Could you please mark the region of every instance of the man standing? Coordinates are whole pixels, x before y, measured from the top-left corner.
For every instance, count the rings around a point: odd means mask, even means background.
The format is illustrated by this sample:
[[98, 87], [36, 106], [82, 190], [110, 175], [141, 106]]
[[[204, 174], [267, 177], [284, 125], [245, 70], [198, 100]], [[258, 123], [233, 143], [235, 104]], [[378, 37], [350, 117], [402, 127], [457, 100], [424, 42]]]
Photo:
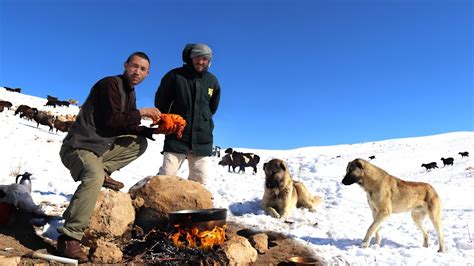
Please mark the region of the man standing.
[[159, 171], [159, 175], [176, 175], [184, 160], [188, 159], [189, 171], [188, 179], [204, 183], [207, 176], [207, 166], [206, 158], [212, 154], [214, 122], [213, 117], [217, 110], [220, 98], [221, 90], [216, 77], [208, 71], [212, 58], [212, 51], [206, 44], [187, 44], [183, 51], [184, 66], [169, 71], [162, 79], [155, 96], [155, 105], [161, 112], [181, 115], [187, 122], [181, 140], [175, 135], [167, 135], [164, 143], [163, 164]]
[[97, 199], [102, 186], [117, 190], [121, 189], [125, 185], [109, 177], [113, 172], [124, 167], [144, 153], [147, 147], [147, 141], [145, 137], [152, 139], [152, 134], [159, 133], [157, 129], [140, 126], [141, 117], [148, 117], [155, 121], [159, 121], [159, 110], [155, 108], [145, 108], [138, 110], [136, 106], [135, 86], [141, 83], [149, 74], [150, 61], [147, 55], [141, 52], [135, 52], [129, 56], [124, 64], [124, 71], [122, 75], [107, 77], [100, 80], [93, 86], [74, 123], [69, 130], [63, 142], [60, 152], [62, 163], [69, 169], [73, 180], [81, 182], [74, 194], [63, 216], [65, 220], [64, 226], [58, 229], [61, 234], [57, 242], [57, 248], [60, 255], [84, 262], [88, 261], [87, 254], [82, 251], [80, 244], [85, 229], [88, 225]]

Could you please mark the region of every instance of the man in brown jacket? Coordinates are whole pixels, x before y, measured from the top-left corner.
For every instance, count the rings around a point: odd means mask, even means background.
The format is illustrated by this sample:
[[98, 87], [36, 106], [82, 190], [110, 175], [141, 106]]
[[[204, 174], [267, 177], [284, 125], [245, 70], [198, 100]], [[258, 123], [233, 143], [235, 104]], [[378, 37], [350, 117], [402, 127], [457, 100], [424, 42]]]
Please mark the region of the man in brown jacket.
[[143, 154], [147, 147], [147, 138], [154, 140], [152, 135], [156, 133], [163, 133], [156, 129], [140, 126], [141, 117], [149, 117], [155, 122], [159, 120], [160, 111], [156, 108], [143, 108], [138, 110], [136, 106], [135, 86], [142, 82], [149, 73], [150, 61], [147, 55], [141, 52], [137, 52], [130, 55], [124, 64], [125, 69], [122, 75], [107, 77], [100, 80], [93, 86], [75, 122], [70, 128], [61, 148], [60, 155], [63, 164], [68, 168], [73, 179], [81, 182], [74, 194], [63, 216], [65, 220], [64, 226], [58, 229], [61, 234], [57, 242], [57, 248], [60, 255], [84, 262], [89, 261], [86, 253], [82, 251], [80, 242], [89, 223], [97, 199], [102, 186], [116, 190], [123, 188], [123, 184], [109, 177], [113, 172], [122, 168]]

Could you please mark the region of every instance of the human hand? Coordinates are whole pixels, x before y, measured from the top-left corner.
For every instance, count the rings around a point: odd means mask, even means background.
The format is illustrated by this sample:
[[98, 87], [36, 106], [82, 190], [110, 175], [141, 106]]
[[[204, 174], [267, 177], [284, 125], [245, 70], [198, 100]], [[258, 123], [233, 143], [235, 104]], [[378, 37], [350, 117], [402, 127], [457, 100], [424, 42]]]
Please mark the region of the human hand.
[[153, 123], [156, 124], [160, 119], [161, 112], [160, 111], [158, 108], [151, 107], [149, 108], [143, 108], [139, 110], [141, 116], [144, 116], [152, 119]]

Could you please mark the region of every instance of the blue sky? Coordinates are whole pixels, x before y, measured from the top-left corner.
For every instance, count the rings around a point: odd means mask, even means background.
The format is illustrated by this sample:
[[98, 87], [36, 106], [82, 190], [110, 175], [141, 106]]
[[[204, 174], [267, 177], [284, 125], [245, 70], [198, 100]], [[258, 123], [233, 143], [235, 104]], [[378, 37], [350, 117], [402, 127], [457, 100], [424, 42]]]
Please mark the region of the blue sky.
[[301, 147], [356, 143], [396, 138], [421, 136], [456, 131], [474, 131], [473, 27], [474, 15], [473, 2], [468, 0], [398, 0], [376, 1], [346, 0], [206, 1], [128, 1], [0, 0], [0, 86], [19, 87], [27, 94], [44, 97], [48, 94], [64, 99], [84, 101], [92, 85], [102, 77], [122, 73], [125, 58], [134, 51], [144, 51], [151, 57], [151, 75], [137, 87], [138, 107], [152, 106], [155, 92], [163, 75], [171, 69], [181, 65], [181, 51], [186, 43], [207, 43], [215, 52], [210, 71], [217, 76], [222, 88], [222, 98], [215, 120], [215, 144], [225, 147], [239, 147], [259, 149], [289, 149]]

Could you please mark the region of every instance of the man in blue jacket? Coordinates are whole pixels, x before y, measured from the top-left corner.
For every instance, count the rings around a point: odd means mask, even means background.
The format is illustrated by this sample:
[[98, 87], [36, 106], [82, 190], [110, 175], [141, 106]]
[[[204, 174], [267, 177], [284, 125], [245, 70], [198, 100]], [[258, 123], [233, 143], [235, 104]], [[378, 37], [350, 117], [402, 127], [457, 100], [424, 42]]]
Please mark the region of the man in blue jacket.
[[159, 175], [175, 175], [183, 162], [187, 159], [189, 167], [189, 175], [188, 179], [204, 183], [207, 176], [207, 157], [212, 156], [214, 122], [213, 117], [217, 110], [220, 98], [221, 90], [217, 78], [208, 71], [212, 58], [212, 50], [206, 44], [187, 44], [183, 51], [184, 66], [170, 70], [162, 79], [155, 96], [155, 105], [162, 113], [179, 114], [186, 120], [187, 124], [180, 140], [175, 134], [166, 136], [163, 151], [163, 163], [159, 171]]

